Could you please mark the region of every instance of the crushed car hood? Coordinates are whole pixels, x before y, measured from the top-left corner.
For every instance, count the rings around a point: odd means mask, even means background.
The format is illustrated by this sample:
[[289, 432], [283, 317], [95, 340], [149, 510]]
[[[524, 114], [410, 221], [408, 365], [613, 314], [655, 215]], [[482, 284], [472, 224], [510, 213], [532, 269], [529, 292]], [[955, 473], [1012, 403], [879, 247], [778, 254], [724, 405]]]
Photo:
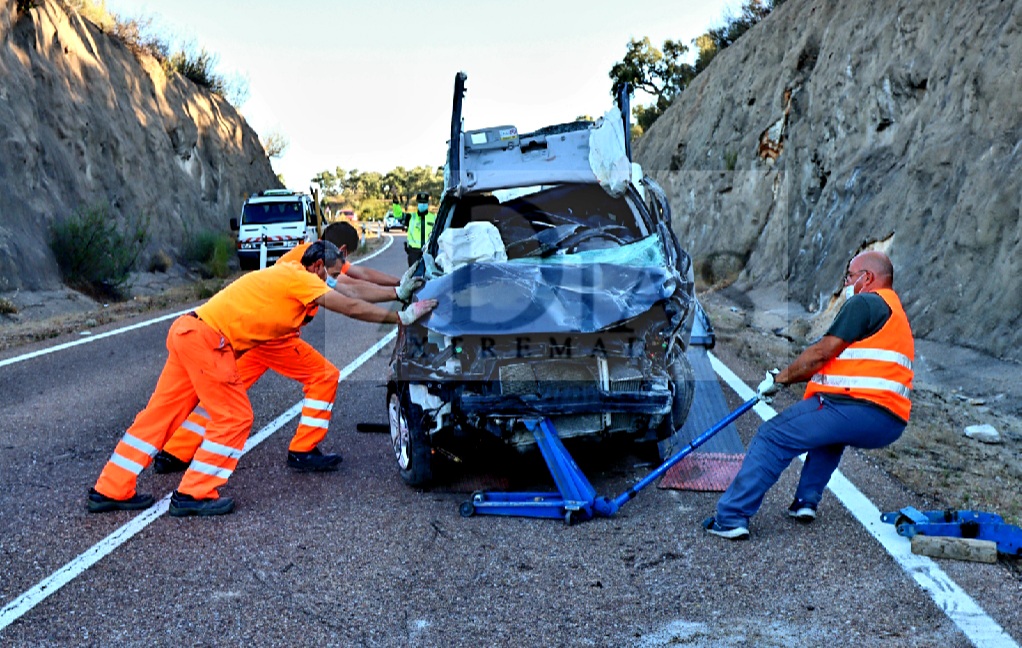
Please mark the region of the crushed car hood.
[[591, 333], [602, 330], [648, 311], [657, 303], [671, 297], [677, 286], [674, 275], [664, 267], [647, 267], [598, 263], [580, 265], [501, 263], [470, 263], [448, 274], [429, 281], [417, 295], [418, 299], [438, 299], [438, 306], [424, 323], [427, 329], [447, 336], [569, 332]]

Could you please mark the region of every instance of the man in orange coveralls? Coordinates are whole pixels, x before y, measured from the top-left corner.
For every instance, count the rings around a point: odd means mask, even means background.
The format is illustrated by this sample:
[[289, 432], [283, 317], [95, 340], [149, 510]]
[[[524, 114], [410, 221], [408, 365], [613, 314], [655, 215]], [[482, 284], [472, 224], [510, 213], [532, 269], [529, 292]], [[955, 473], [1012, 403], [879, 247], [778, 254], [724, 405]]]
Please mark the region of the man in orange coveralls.
[[[295, 333], [264, 343], [248, 352], [238, 360], [237, 368], [246, 392], [269, 369], [303, 384], [304, 399], [299, 424], [289, 446], [287, 462], [292, 469], [303, 472], [336, 470], [342, 459], [340, 454], [322, 454], [317, 447], [327, 433], [340, 371]], [[372, 302], [396, 300], [409, 301], [413, 290], [421, 285], [422, 280], [410, 278], [403, 283], [391, 275], [367, 268], [356, 267], [344, 260], [341, 275], [335, 279], [329, 276], [326, 283], [346, 296]], [[203, 441], [210, 418], [201, 402], [154, 457], [153, 468], [158, 475], [185, 471]], [[323, 238], [337, 245], [343, 251], [357, 249], [359, 241], [356, 230], [349, 223], [335, 223], [324, 229]], [[286, 253], [278, 262], [299, 261], [312, 243], [304, 243]], [[355, 272], [370, 281], [354, 279]]]
[[87, 508], [90, 512], [145, 509], [156, 501], [151, 495], [136, 493], [137, 476], [201, 400], [211, 419], [205, 437], [172, 497], [169, 511], [172, 516], [227, 514], [234, 509], [234, 501], [217, 493], [235, 469], [253, 422], [252, 409], [238, 371], [236, 357], [265, 343], [293, 333], [321, 306], [363, 321], [410, 324], [436, 307], [436, 300], [414, 302], [400, 313], [345, 296], [325, 285], [326, 278], [339, 276], [344, 262], [338, 247], [327, 241], [317, 241], [306, 250], [300, 264], [285, 261], [241, 277], [194, 311], [178, 318], [171, 326], [167, 338], [168, 358], [150, 401], [128, 428], [88, 495]]

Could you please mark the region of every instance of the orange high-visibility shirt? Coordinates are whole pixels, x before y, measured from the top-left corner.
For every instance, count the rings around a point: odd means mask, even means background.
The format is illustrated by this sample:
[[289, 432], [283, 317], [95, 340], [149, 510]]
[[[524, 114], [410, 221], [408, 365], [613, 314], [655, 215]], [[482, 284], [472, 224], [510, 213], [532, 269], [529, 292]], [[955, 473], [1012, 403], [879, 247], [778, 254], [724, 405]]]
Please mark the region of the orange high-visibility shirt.
[[817, 393], [845, 395], [873, 402], [885, 408], [905, 421], [909, 420], [911, 405], [909, 397], [912, 388], [914, 353], [914, 342], [909, 322], [898, 297], [894, 291], [888, 288], [875, 291], [891, 309], [891, 316], [879, 331], [868, 337], [850, 344], [841, 354], [827, 362], [810, 380], [806, 388], [805, 399]]
[[[290, 250], [282, 256], [280, 258], [277, 263], [284, 261], [294, 262], [300, 264], [306, 250], [311, 246], [312, 242], [306, 242], [298, 245]], [[347, 275], [351, 265], [347, 260], [345, 260], [340, 273]]]
[[331, 290], [323, 280], [297, 263], [278, 261], [275, 265], [243, 276], [216, 294], [206, 303], [195, 310], [200, 319], [218, 331], [230, 344], [237, 355], [258, 344], [296, 332], [306, 319], [319, 308], [314, 301]]

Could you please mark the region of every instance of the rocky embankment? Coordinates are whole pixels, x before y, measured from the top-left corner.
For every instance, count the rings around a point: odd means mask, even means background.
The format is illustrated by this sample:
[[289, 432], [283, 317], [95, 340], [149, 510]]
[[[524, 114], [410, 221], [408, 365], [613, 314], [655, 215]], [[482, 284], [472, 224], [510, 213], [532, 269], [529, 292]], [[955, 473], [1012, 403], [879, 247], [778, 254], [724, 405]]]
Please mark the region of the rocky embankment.
[[636, 146], [636, 159], [663, 184], [670, 197], [679, 239], [694, 255], [704, 284], [732, 282], [745, 289], [784, 286], [789, 299], [812, 313], [825, 313], [840, 289], [846, 262], [858, 251], [871, 246], [887, 250], [896, 265], [896, 284], [918, 337], [968, 347], [1008, 360], [1022, 361], [1022, 135], [1022, 2], [989, 0], [975, 2], [888, 0], [849, 2], [789, 0], [732, 46], [721, 52]]
[[229, 217], [238, 213], [247, 194], [279, 185], [257, 135], [228, 102], [173, 72], [168, 74], [153, 57], [137, 56], [122, 43], [69, 10], [59, 0], [37, 0], [31, 3], [0, 0], [0, 279], [0, 294], [60, 289], [60, 278], [49, 242], [52, 224], [92, 205], [106, 206], [115, 218], [150, 218], [148, 256], [164, 250], [174, 256], [194, 233], [204, 230], [227, 233]]

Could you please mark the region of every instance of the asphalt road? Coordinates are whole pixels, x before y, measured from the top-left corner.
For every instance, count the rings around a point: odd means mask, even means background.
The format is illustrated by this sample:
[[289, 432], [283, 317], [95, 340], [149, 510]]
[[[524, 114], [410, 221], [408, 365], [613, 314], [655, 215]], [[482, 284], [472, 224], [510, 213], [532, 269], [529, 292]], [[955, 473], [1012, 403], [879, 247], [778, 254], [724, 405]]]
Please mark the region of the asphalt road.
[[[736, 544], [708, 536], [698, 527], [718, 495], [647, 488], [615, 516], [568, 526], [559, 521], [459, 516], [457, 508], [475, 486], [541, 478], [536, 458], [498, 455], [429, 492], [407, 488], [397, 474], [387, 434], [356, 433], [357, 422], [386, 422], [384, 380], [392, 343], [370, 358], [341, 383], [325, 448], [345, 455], [340, 471], [328, 474], [292, 474], [285, 465], [286, 446], [296, 423], [293, 419], [245, 455], [224, 492], [238, 502], [234, 515], [208, 519], [159, 517], [89, 566], [95, 547], [145, 514], [86, 514], [84, 498], [123, 431], [150, 395], [164, 359], [167, 321], [0, 368], [0, 607], [0, 646], [224, 645], [365, 646], [820, 646], [967, 646], [973, 643], [954, 621], [958, 599], [938, 604], [831, 494], [826, 495], [818, 522], [803, 528], [784, 516], [797, 475], [797, 465], [787, 471], [752, 524], [753, 540]], [[1002, 565], [941, 561], [938, 566], [976, 602], [988, 618], [1011, 636], [992, 634], [985, 645], [1012, 645], [1022, 639], [1020, 578]], [[346, 367], [392, 329], [322, 313], [303, 335], [339, 367]], [[578, 461], [600, 494], [616, 495], [650, 471], [649, 454], [613, 446], [603, 458], [587, 454]], [[881, 511], [925, 504], [851, 451], [841, 470]], [[269, 374], [250, 390], [258, 432], [300, 400], [300, 386]], [[405, 262], [400, 240], [368, 264], [400, 275]], [[139, 490], [163, 496], [175, 489], [177, 478], [144, 472]], [[731, 349], [713, 351], [749, 384], [755, 385], [760, 368], [744, 366]], [[759, 420], [750, 413], [738, 423], [746, 442]], [[741, 400], [725, 386], [732, 407]], [[45, 581], [61, 571], [65, 583]]]

